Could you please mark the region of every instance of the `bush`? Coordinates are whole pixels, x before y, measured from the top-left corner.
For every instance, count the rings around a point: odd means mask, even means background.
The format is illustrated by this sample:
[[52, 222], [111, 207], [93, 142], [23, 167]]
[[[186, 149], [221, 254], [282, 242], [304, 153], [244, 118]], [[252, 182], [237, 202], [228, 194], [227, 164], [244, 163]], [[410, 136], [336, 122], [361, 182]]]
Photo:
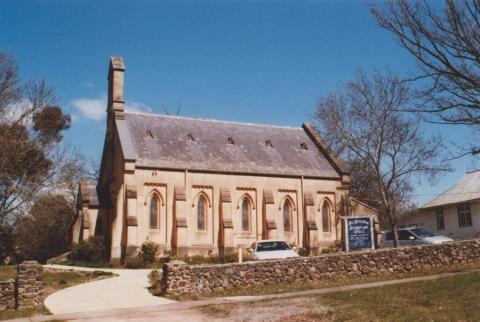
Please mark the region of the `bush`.
[[134, 257], [127, 259], [125, 263], [125, 267], [132, 269], [145, 268], [146, 265], [142, 258], [139, 256], [135, 256], [137, 257]]
[[113, 276], [113, 273], [111, 272], [96, 270], [92, 272], [92, 274], [94, 277], [109, 276]]
[[299, 255], [300, 256], [308, 256], [309, 254], [308, 250], [302, 247], [300, 247], [297, 252]]
[[34, 259], [41, 263], [45, 263], [49, 259], [62, 254], [69, 250], [70, 246], [70, 232], [74, 217], [74, 210], [68, 200], [63, 195], [46, 195], [39, 198], [34, 204], [29, 214], [19, 219], [16, 223], [16, 234], [15, 243], [17, 260]]
[[337, 251], [335, 245], [328, 245], [330, 246], [321, 249], [321, 254], [325, 254], [334, 253]]
[[[238, 254], [237, 252], [222, 256], [218, 256], [208, 255], [210, 256], [199, 255], [176, 257], [171, 258], [174, 259], [180, 260], [190, 265], [213, 264], [219, 264], [234, 263], [238, 262]], [[250, 254], [244, 251], [243, 256], [243, 262], [253, 260]]]
[[150, 291], [155, 295], [161, 294], [162, 288], [162, 271], [155, 269], [150, 272], [148, 276], [150, 285]]
[[142, 244], [141, 249], [141, 250], [138, 256], [143, 260], [144, 264], [151, 264], [155, 262], [157, 253], [160, 246], [156, 243], [151, 241], [147, 241]]
[[104, 241], [103, 237], [99, 236], [95, 236], [90, 238], [87, 240], [81, 241], [77, 244], [73, 244], [72, 249], [68, 257], [70, 261], [74, 262], [89, 263], [93, 263], [97, 264], [106, 262], [106, 255]]

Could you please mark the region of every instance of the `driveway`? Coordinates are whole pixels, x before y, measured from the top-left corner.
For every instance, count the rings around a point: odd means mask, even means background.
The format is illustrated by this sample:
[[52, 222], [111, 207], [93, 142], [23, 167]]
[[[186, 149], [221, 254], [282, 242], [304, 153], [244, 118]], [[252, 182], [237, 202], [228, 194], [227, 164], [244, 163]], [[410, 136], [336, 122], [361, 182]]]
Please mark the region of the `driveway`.
[[147, 289], [149, 285], [148, 276], [150, 269], [128, 270], [130, 269], [104, 269], [77, 267], [58, 265], [44, 265], [45, 268], [82, 271], [92, 271], [99, 270], [111, 272], [119, 276], [81, 284], [61, 290], [52, 294], [46, 298], [44, 304], [49, 309], [52, 314], [63, 314], [115, 309], [157, 305], [161, 304], [174, 303], [174, 301], [164, 298], [151, 295]]

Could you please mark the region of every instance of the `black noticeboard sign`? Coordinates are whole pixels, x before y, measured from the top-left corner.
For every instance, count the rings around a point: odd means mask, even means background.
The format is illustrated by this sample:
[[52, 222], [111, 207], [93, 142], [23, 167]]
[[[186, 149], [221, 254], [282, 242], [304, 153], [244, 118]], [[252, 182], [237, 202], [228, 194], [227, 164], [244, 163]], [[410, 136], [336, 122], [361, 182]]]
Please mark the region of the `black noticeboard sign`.
[[373, 226], [372, 217], [344, 217], [345, 223], [345, 239], [346, 251], [364, 249], [374, 249]]

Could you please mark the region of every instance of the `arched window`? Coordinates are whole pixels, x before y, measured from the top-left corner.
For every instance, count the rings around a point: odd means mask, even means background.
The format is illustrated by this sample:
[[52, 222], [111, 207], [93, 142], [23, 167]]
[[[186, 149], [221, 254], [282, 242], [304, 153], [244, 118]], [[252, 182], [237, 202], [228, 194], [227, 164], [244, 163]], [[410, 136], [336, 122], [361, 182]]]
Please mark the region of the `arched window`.
[[197, 229], [200, 230], [206, 230], [206, 202], [204, 196], [200, 196], [198, 199], [197, 206]]
[[242, 230], [245, 231], [250, 231], [250, 216], [251, 206], [249, 200], [246, 198], [245, 197], [242, 203]]
[[322, 222], [323, 232], [330, 232], [330, 206], [328, 202], [326, 201], [324, 201], [322, 208]]
[[150, 212], [149, 216], [150, 220], [150, 229], [158, 229], [158, 222], [159, 212], [158, 201], [157, 197], [153, 196], [152, 197], [150, 200]]
[[284, 231], [291, 231], [292, 226], [291, 223], [291, 218], [292, 208], [291, 203], [287, 198], [284, 203], [283, 210], [283, 219]]

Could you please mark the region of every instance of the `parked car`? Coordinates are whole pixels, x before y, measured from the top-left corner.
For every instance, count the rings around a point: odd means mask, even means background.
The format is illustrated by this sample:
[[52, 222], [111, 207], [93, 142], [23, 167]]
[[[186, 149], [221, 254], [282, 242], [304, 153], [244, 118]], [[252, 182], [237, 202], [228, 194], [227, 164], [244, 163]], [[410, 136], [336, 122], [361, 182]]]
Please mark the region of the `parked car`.
[[299, 257], [298, 253], [293, 249], [285, 242], [280, 240], [263, 240], [254, 242], [249, 249], [249, 252], [253, 255], [253, 259], [255, 260], [278, 259], [282, 259], [294, 257]]
[[[399, 246], [412, 246], [426, 244], [438, 244], [454, 240], [445, 236], [440, 235], [426, 228], [420, 227], [413, 227], [411, 228], [402, 228], [398, 229], [398, 238]], [[393, 234], [391, 230], [387, 230], [383, 232], [383, 240], [381, 243], [381, 248], [393, 247]]]

